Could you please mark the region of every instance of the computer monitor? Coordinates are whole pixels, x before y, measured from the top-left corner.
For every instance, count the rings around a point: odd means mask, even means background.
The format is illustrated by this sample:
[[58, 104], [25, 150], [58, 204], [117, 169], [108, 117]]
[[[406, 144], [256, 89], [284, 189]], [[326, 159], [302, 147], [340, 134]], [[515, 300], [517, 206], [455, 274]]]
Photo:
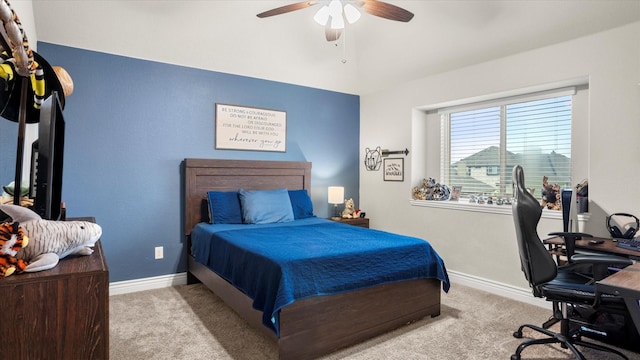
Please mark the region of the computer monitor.
[[33, 210], [43, 218], [57, 221], [60, 215], [62, 188], [62, 176], [63, 168], [65, 123], [62, 110], [62, 105], [56, 91], [53, 91], [50, 97], [45, 100], [41, 106], [38, 136], [32, 147], [31, 178], [30, 195], [34, 200]]

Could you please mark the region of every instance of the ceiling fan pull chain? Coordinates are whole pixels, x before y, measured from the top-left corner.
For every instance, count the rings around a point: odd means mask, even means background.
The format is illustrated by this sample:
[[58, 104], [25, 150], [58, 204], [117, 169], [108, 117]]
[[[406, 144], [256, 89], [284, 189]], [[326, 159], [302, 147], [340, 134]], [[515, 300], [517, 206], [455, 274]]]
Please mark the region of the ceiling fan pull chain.
[[344, 30], [343, 28], [343, 41], [342, 39], [343, 45], [343, 59], [340, 61], [344, 64], [348, 63], [347, 62], [346, 50], [346, 46], [347, 38], [346, 40], [347, 35], [345, 34], [347, 33], [346, 28], [346, 26]]

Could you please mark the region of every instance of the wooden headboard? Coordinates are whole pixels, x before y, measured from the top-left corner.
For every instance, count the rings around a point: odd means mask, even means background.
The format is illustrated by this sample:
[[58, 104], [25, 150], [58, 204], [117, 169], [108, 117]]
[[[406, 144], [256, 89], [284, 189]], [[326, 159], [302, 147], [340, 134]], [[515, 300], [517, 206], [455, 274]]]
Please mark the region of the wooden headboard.
[[189, 235], [192, 228], [199, 222], [208, 221], [208, 215], [206, 197], [207, 191], [235, 191], [240, 189], [253, 190], [265, 190], [281, 188], [286, 188], [291, 190], [306, 189], [310, 192], [311, 182], [311, 162], [305, 162], [234, 160], [199, 159], [185, 159], [184, 163], [185, 205], [185, 234]]

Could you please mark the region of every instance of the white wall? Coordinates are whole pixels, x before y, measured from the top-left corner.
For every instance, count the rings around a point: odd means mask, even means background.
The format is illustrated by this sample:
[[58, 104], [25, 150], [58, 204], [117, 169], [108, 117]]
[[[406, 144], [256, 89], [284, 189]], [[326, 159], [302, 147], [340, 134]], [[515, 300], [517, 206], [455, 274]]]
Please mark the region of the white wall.
[[[640, 216], [640, 140], [637, 136], [640, 132], [640, 21], [632, 24], [590, 36], [442, 74], [409, 82], [397, 87], [361, 97], [361, 165], [364, 160], [364, 148], [380, 146], [384, 149], [397, 150], [407, 147], [413, 152], [405, 159], [405, 182], [383, 182], [381, 171], [373, 172], [361, 168], [360, 185], [360, 208], [367, 212], [372, 227], [420, 237], [429, 241], [444, 259], [448, 269], [505, 284], [526, 288], [527, 284], [520, 269], [512, 217], [508, 215], [411, 206], [409, 201], [413, 184], [410, 179], [432, 176], [426, 173], [412, 174], [412, 168], [424, 172], [428, 164], [412, 164], [414, 151], [438, 151], [439, 144], [412, 143], [412, 122], [419, 114], [414, 108], [585, 77], [589, 79], [588, 129], [589, 150], [586, 159], [590, 196], [590, 219], [583, 230], [599, 236], [608, 236], [604, 225], [606, 215], [615, 212], [628, 212]], [[562, 229], [561, 221], [556, 219], [542, 219], [538, 230], [541, 235]]]
[[36, 50], [37, 37], [34, 16], [32, 0], [22, 0], [20, 1], [10, 1], [11, 7], [17, 15], [27, 36], [30, 45], [32, 49]]

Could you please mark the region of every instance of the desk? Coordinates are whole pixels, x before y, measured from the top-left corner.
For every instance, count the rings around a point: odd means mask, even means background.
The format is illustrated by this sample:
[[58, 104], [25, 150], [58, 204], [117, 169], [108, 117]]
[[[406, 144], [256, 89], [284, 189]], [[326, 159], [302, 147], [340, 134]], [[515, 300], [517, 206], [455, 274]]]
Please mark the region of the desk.
[[[609, 238], [603, 238], [593, 237], [579, 240], [576, 240], [575, 244], [576, 250], [586, 250], [628, 257], [634, 260], [640, 260], [640, 251], [637, 251], [620, 248], [616, 246], [616, 242]], [[549, 249], [552, 254], [558, 256], [567, 254], [559, 252], [557, 248], [565, 243], [561, 237], [553, 237], [548, 239], [543, 240], [543, 243], [549, 246]], [[590, 244], [589, 240], [604, 240], [604, 243], [600, 244]]]
[[635, 263], [604, 279], [596, 283], [596, 292], [600, 293], [615, 294], [623, 297], [628, 310], [639, 334], [640, 332], [640, 263]]

